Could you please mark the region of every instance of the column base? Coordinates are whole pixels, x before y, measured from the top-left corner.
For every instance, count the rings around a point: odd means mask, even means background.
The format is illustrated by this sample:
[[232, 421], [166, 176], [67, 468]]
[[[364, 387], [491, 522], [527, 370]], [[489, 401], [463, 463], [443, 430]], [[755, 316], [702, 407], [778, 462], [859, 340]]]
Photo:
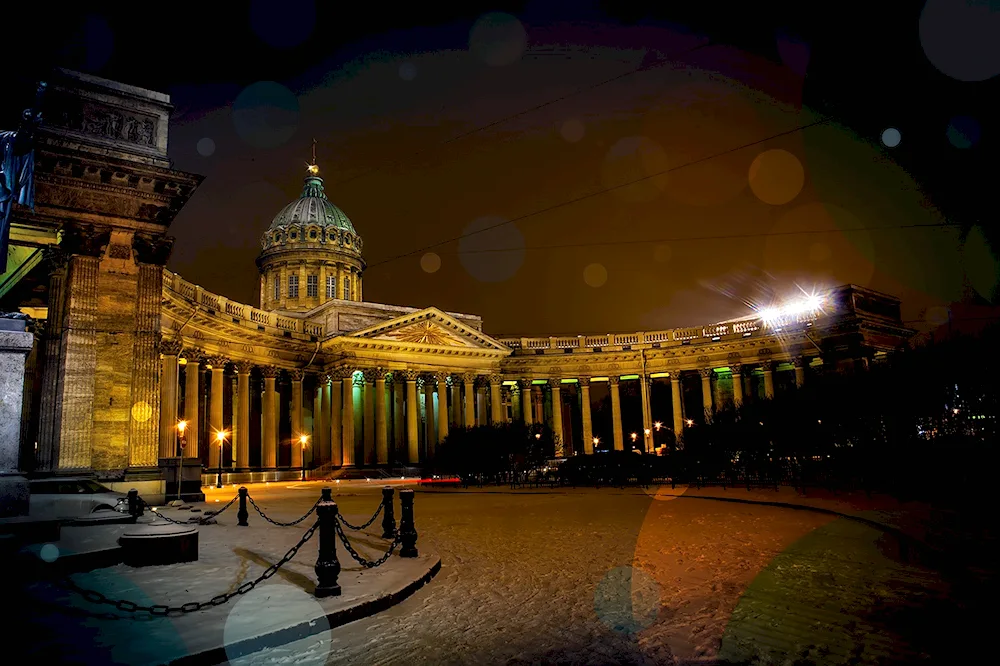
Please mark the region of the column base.
[[0, 518], [23, 516], [27, 516], [29, 512], [30, 500], [30, 486], [28, 480], [22, 475], [15, 473], [0, 474]]

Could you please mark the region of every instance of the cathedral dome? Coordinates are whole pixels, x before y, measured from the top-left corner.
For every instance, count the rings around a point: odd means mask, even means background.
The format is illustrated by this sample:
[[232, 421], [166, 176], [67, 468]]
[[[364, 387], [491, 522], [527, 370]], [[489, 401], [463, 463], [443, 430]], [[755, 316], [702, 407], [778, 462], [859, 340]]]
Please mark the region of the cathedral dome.
[[284, 207], [275, 217], [270, 225], [269, 230], [273, 231], [293, 225], [307, 225], [312, 224], [321, 227], [333, 227], [357, 234], [351, 222], [344, 212], [328, 200], [323, 187], [323, 180], [317, 175], [306, 176], [302, 193], [298, 199]]

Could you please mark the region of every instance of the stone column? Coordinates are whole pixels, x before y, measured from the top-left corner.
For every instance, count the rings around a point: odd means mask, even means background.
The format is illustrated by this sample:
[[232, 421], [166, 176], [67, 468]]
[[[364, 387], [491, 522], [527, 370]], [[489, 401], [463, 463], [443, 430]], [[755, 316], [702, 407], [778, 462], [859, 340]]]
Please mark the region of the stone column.
[[306, 373], [301, 369], [294, 369], [290, 371], [291, 383], [291, 415], [290, 413], [292, 435], [291, 450], [291, 468], [303, 468], [304, 452], [301, 437], [306, 434], [305, 430], [303, 410], [303, 380]]
[[378, 369], [376, 375], [374, 386], [375, 396], [374, 414], [375, 426], [376, 454], [376, 463], [380, 465], [388, 464], [387, 416], [386, 403], [386, 374], [383, 369]]
[[344, 399], [343, 394], [343, 379], [345, 374], [342, 369], [322, 377], [323, 384], [330, 382], [331, 396], [331, 409], [329, 415], [329, 427], [323, 427], [323, 437], [330, 442], [330, 451], [329, 462], [335, 466], [342, 466], [344, 462], [344, 453], [342, 433], [342, 419]]
[[406, 422], [406, 439], [408, 455], [407, 459], [410, 464], [416, 464], [420, 462], [419, 457], [418, 416], [419, 408], [417, 402], [417, 383], [418, 373], [412, 370], [408, 370], [404, 372], [406, 396], [405, 400]]
[[713, 412], [713, 400], [711, 382], [711, 378], [713, 370], [709, 368], [698, 369], [702, 380], [702, 392], [704, 413], [706, 422], [711, 419]]
[[739, 408], [742, 404], [743, 400], [742, 379], [742, 364], [732, 364], [730, 368], [732, 375], [733, 393], [734, 407]]
[[448, 435], [449, 425], [449, 414], [447, 394], [447, 381], [448, 375], [444, 373], [436, 374], [438, 395], [438, 431], [437, 444], [440, 445]]
[[467, 373], [463, 375], [465, 409], [464, 410], [464, 426], [468, 428], [476, 425], [475, 420], [475, 387], [476, 375], [472, 373]]
[[232, 408], [231, 419], [231, 435], [232, 453], [230, 463], [235, 468], [237, 451], [236, 443], [239, 436], [239, 421], [240, 417], [239, 408], [239, 398], [238, 379], [234, 374], [230, 381], [231, 403]]
[[565, 447], [562, 414], [561, 383], [561, 378], [551, 378], [548, 380], [551, 391], [552, 411], [552, 428], [556, 439], [555, 444], [555, 456], [558, 458], [565, 455]]
[[320, 459], [324, 464], [331, 461], [332, 442], [330, 435], [332, 431], [332, 418], [331, 416], [333, 408], [332, 397], [332, 378], [328, 373], [322, 377], [320, 415], [321, 421], [319, 430], [320, 434], [317, 453]]
[[591, 412], [590, 377], [582, 377], [578, 380], [581, 391], [581, 406], [582, 418], [583, 440], [584, 451], [586, 455], [590, 455], [594, 453], [592, 414]]
[[803, 386], [805, 379], [805, 360], [802, 356], [793, 357], [795, 380], [796, 387], [800, 388]]
[[769, 360], [765, 360], [761, 362], [761, 367], [763, 371], [764, 379], [764, 386], [765, 398], [770, 399], [774, 398], [773, 364], [773, 361]]
[[[511, 414], [514, 410], [513, 397], [514, 391], [516, 387], [501, 386], [500, 390], [501, 400], [501, 423], [511, 423]], [[508, 412], [507, 405], [511, 405], [511, 409]]]
[[363, 394], [363, 422], [364, 444], [364, 465], [374, 465], [376, 461], [375, 438], [375, 382], [380, 372], [373, 368], [363, 370], [364, 385]]
[[185, 442], [184, 457], [193, 458], [200, 458], [199, 443], [199, 411], [200, 393], [199, 389], [200, 363], [204, 356], [199, 350], [184, 350], [184, 356], [186, 360], [185, 369], [185, 418], [187, 425], [185, 432]]
[[393, 431], [394, 453], [395, 459], [402, 461], [404, 451], [408, 441], [406, 432], [405, 417], [404, 395], [406, 390], [405, 385], [405, 373], [400, 373], [394, 377], [393, 386]]
[[434, 414], [434, 379], [431, 377], [424, 377], [423, 380], [425, 407], [425, 454], [429, 460], [433, 458], [435, 452], [436, 436], [436, 432]]
[[462, 425], [462, 408], [461, 391], [457, 375], [449, 375], [448, 380], [450, 393], [449, 398], [449, 411], [450, 417], [449, 424], [457, 427]]
[[224, 430], [223, 415], [223, 400], [225, 364], [229, 359], [217, 356], [209, 357], [208, 362], [211, 366], [211, 386], [209, 416], [209, 430], [211, 441], [209, 452], [209, 467], [214, 470], [220, 466], [220, 451], [216, 439], [216, 434]]
[[239, 421], [234, 429], [235, 466], [240, 469], [246, 469], [250, 467], [249, 453], [250, 443], [250, 374], [253, 364], [248, 361], [236, 361], [238, 392], [238, 406], [236, 412]]
[[533, 414], [533, 423], [543, 424], [546, 420], [544, 414], [544, 396], [542, 386], [533, 384], [531, 389]]
[[614, 450], [624, 450], [623, 435], [623, 429], [621, 415], [621, 410], [619, 389], [620, 377], [614, 376], [608, 379], [611, 396], [613, 427]]
[[59, 246], [49, 245], [42, 249], [50, 270], [48, 314], [45, 327], [45, 357], [39, 408], [40, 413], [38, 435], [39, 448], [35, 467], [40, 471], [53, 471], [57, 468], [59, 459], [59, 439], [62, 410], [57, 398], [62, 392], [63, 374], [61, 368], [62, 341], [65, 331], [64, 326], [67, 267], [68, 256]]
[[279, 372], [278, 368], [271, 366], [266, 366], [261, 369], [264, 377], [264, 389], [262, 401], [262, 437], [261, 468], [271, 470], [276, 467], [277, 445], [277, 417], [276, 413], [277, 399], [275, 384]]
[[644, 440], [643, 452], [646, 453], [653, 451], [651, 408], [650, 401], [650, 385], [651, 379], [646, 375], [640, 375], [640, 390], [642, 407], [643, 427], [643, 442]]
[[502, 418], [501, 416], [503, 407], [501, 391], [502, 383], [502, 379], [500, 375], [492, 375], [489, 377], [490, 387], [490, 418], [492, 426], [500, 423]]
[[159, 348], [162, 355], [160, 385], [160, 413], [159, 458], [170, 458], [178, 455], [177, 446], [178, 437], [177, 428], [178, 356], [181, 350], [181, 343], [175, 340], [163, 340]]
[[352, 369], [344, 369], [341, 380], [342, 400], [342, 431], [341, 435], [343, 462], [343, 467], [355, 466], [355, 435], [353, 389], [354, 382]]
[[529, 426], [533, 424], [533, 415], [531, 395], [532, 380], [525, 378], [519, 379], [522, 418], [525, 424]]
[[344, 278], [343, 263], [337, 263], [336, 268], [335, 298], [340, 299], [344, 299]]
[[26, 330], [25, 320], [0, 318], [0, 517], [27, 516], [29, 512], [29, 483], [23, 475], [19, 449], [22, 420], [23, 392], [26, 359], [34, 344], [34, 335]]
[[482, 426], [488, 425], [487, 413], [486, 409], [487, 405], [487, 383], [486, 378], [478, 378], [476, 384], [476, 424]]
[[673, 423], [675, 443], [680, 441], [684, 433], [684, 423], [680, 371], [675, 371], [670, 373]]

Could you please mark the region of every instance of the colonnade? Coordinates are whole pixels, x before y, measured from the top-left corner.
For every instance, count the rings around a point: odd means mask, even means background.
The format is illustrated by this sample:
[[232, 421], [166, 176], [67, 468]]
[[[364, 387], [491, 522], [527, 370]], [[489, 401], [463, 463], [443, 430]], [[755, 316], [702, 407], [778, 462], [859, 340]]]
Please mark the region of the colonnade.
[[[640, 375], [565, 378], [559, 377], [505, 379], [499, 374], [458, 373], [340, 367], [321, 374], [266, 365], [258, 366], [262, 385], [259, 414], [251, 414], [251, 362], [207, 355], [196, 348], [184, 350], [172, 340], [161, 344], [160, 458], [176, 456], [177, 423], [187, 421], [185, 457], [199, 457], [207, 445], [209, 470], [219, 467], [222, 448], [211, 442], [199, 442], [200, 408], [200, 389], [208, 383], [207, 435], [224, 430], [234, 445], [232, 465], [241, 470], [251, 467], [251, 418], [260, 418], [260, 468], [273, 469], [278, 466], [279, 432], [290, 432], [291, 468], [304, 467], [305, 450], [309, 447], [312, 466], [327, 465], [331, 467], [418, 464], [430, 457], [452, 428], [505, 423], [515, 418], [527, 424], [546, 423], [556, 436], [556, 457], [570, 454], [563, 414], [564, 384], [576, 384], [581, 413], [583, 453], [594, 453], [591, 383], [606, 380], [610, 397], [613, 446], [617, 451], [625, 449], [620, 388], [621, 381], [640, 379]], [[774, 397], [776, 365], [767, 358], [750, 367], [734, 363], [724, 368], [700, 367], [702, 408], [708, 416], [731, 398], [720, 394], [722, 382], [712, 380], [732, 377], [731, 400], [738, 406], [750, 392], [749, 379], [755, 367], [762, 379], [764, 398]], [[644, 450], [652, 450], [653, 425], [651, 402], [652, 381], [661, 378], [671, 381], [672, 431], [680, 437], [691, 420], [686, 418], [681, 371], [643, 375], [640, 385]], [[234, 368], [230, 425], [223, 423], [226, 367]], [[292, 385], [286, 410], [282, 407], [276, 381], [283, 372]], [[803, 385], [808, 359], [792, 358], [796, 386]], [[185, 386], [184, 414], [178, 413], [182, 364]], [[314, 388], [311, 408], [307, 408], [306, 379]], [[543, 386], [548, 392], [550, 409], [544, 409]]]

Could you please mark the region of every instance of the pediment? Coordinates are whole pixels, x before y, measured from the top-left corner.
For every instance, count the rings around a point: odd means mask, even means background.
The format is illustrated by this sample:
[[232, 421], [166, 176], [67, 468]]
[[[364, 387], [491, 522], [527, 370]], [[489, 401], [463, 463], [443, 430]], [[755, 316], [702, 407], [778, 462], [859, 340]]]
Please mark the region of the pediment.
[[352, 332], [345, 338], [363, 338], [373, 340], [384, 340], [419, 347], [480, 349], [486, 351], [499, 351], [510, 352], [509, 348], [490, 337], [464, 324], [435, 308], [429, 308], [424, 310], [393, 319], [368, 328]]

